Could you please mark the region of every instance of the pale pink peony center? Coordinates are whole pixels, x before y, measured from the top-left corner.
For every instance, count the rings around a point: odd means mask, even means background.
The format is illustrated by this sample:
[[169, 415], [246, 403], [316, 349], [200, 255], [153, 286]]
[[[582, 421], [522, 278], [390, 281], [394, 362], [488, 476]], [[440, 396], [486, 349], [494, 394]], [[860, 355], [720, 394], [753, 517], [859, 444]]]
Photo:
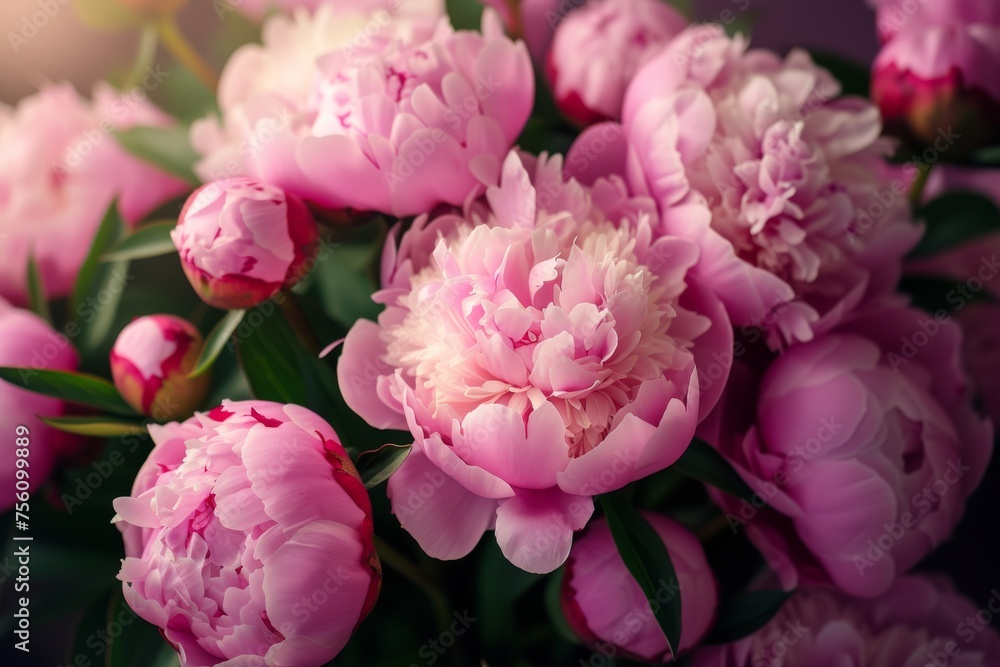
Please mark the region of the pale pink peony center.
[[565, 424], [570, 455], [579, 456], [602, 442], [616, 413], [633, 400], [641, 383], [661, 377], [666, 370], [684, 368], [690, 359], [689, 343], [670, 335], [675, 299], [667, 296], [648, 267], [638, 262], [628, 230], [586, 223], [575, 241], [563, 239], [550, 225], [533, 229], [465, 225], [448, 239], [439, 239], [430, 265], [412, 279], [411, 291], [390, 308], [403, 308], [398, 324], [383, 329], [388, 364], [400, 369], [422, 403], [449, 428], [448, 419], [461, 418], [479, 405], [496, 403], [510, 407], [525, 416], [547, 401], [557, 408]]

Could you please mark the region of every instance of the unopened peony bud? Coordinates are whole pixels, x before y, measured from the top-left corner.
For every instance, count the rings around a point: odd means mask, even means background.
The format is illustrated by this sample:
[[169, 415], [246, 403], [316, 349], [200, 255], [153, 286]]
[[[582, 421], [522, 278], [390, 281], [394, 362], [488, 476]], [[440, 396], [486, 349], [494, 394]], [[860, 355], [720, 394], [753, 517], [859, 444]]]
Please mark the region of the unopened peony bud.
[[665, 543], [677, 576], [670, 581], [660, 581], [654, 595], [647, 599], [622, 560], [606, 520], [595, 521], [573, 546], [562, 583], [561, 600], [564, 613], [571, 629], [583, 641], [594, 648], [613, 645], [622, 656], [647, 662], [662, 663], [672, 662], [673, 658], [665, 637], [652, 611], [653, 606], [667, 605], [675, 596], [680, 596], [682, 619], [678, 654], [693, 647], [706, 635], [714, 620], [718, 603], [718, 588], [701, 544], [696, 537], [678, 523], [664, 516], [646, 513], [645, 517]]
[[247, 178], [231, 178], [208, 184], [195, 191], [188, 200], [171, 235], [179, 252], [183, 268], [196, 291], [206, 303], [224, 309], [250, 308], [294, 285], [304, 274], [306, 265], [315, 252], [318, 232], [314, 217], [302, 201], [276, 187]]
[[168, 314], [139, 317], [123, 329], [116, 340], [110, 356], [112, 374], [116, 388], [125, 400], [135, 409], [160, 421], [180, 418], [190, 415], [204, 399], [209, 387], [209, 379], [207, 375], [196, 378], [187, 377], [195, 367], [203, 347], [203, 339], [195, 327], [183, 319]]
[[986, 24], [926, 24], [913, 20], [884, 47], [874, 64], [872, 96], [881, 109], [888, 127], [920, 145], [934, 145], [940, 151], [952, 151], [951, 156], [957, 156], [990, 142], [998, 136], [995, 119], [1000, 113], [1000, 28]]

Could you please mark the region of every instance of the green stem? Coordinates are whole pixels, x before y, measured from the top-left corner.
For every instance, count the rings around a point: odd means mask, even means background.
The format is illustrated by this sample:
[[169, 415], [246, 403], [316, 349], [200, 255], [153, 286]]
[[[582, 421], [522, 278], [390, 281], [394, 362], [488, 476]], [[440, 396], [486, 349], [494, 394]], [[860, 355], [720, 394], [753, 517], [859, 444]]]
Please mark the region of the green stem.
[[290, 291], [286, 291], [275, 298], [289, 324], [296, 333], [302, 345], [314, 356], [318, 356], [322, 348], [306, 317], [305, 313], [298, 301], [296, 295]]
[[159, 36], [165, 46], [179, 62], [200, 80], [209, 90], [214, 92], [217, 88], [219, 82], [218, 77], [212, 69], [201, 57], [183, 34], [172, 16], [159, 21], [156, 25]]
[[128, 91], [138, 86], [144, 73], [152, 63], [155, 55], [159, 37], [157, 28], [154, 24], [148, 23], [143, 26], [140, 37], [135, 63], [123, 83], [123, 90]]
[[374, 544], [380, 560], [426, 593], [433, 605], [438, 625], [443, 629], [447, 629], [451, 621], [451, 611], [445, 595], [416, 565], [378, 536], [374, 536]]

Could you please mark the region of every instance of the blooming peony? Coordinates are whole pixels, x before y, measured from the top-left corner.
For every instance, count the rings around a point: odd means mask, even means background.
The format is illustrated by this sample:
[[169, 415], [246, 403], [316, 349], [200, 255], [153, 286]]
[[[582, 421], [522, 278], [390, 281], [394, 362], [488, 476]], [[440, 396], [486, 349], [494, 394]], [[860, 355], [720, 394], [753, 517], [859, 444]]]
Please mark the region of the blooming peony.
[[204, 185], [192, 194], [182, 211], [171, 236], [179, 252], [183, 270], [202, 299], [216, 307], [230, 309], [251, 307], [298, 283], [316, 249], [318, 234], [316, 222], [309, 210], [301, 200], [274, 187], [245, 178], [235, 178]]
[[657, 53], [674, 37], [686, 28], [687, 22], [677, 10], [660, 0], [597, 0], [571, 13], [558, 26], [546, 63], [556, 102], [567, 117], [581, 125], [619, 117], [626, 87], [639, 68]]
[[878, 109], [860, 98], [836, 98], [841, 88], [828, 72], [814, 65], [806, 53], [794, 50], [784, 61], [768, 51], [747, 51], [744, 39], [726, 37], [716, 25], [688, 29], [637, 74], [627, 92], [622, 114], [627, 151], [619, 147], [598, 159], [588, 159], [595, 143], [615, 134], [605, 126], [594, 126], [579, 139], [567, 161], [573, 169], [620, 169], [630, 173], [630, 186], [637, 192], [648, 192], [660, 203], [662, 232], [696, 240], [702, 251], [695, 273], [721, 296], [734, 323], [750, 336], [750, 329], [763, 330], [772, 348], [809, 339], [833, 326], [862, 302], [887, 298], [899, 278], [902, 257], [917, 241], [921, 230], [910, 222], [904, 183], [891, 180], [883, 162], [892, 145], [882, 138]]
[[116, 388], [126, 401], [138, 411], [161, 421], [189, 416], [196, 409], [208, 393], [210, 376], [204, 375], [197, 378], [187, 377], [197, 364], [204, 342], [199, 332], [191, 323], [173, 315], [153, 315], [137, 318], [121, 331], [110, 353], [110, 365]]
[[533, 75], [525, 46], [507, 40], [492, 12], [483, 17], [483, 32], [454, 31], [446, 19], [431, 21], [425, 17], [391, 21], [369, 38], [362, 16], [355, 31], [347, 28], [335, 17], [322, 12], [310, 19], [298, 17], [300, 24], [292, 28], [287, 19], [265, 26], [265, 48], [244, 51], [227, 67], [220, 96], [224, 125], [208, 119], [192, 129], [192, 143], [206, 157], [198, 167], [201, 175], [252, 175], [326, 208], [385, 212], [400, 216], [422, 213], [441, 203], [460, 205], [478, 185], [475, 174], [494, 172], [525, 124], [533, 103]]
[[661, 515], [645, 514], [647, 519], [665, 544], [676, 572], [676, 580], [660, 581], [654, 597], [647, 599], [627, 568], [616, 546], [608, 524], [603, 520], [593, 522], [573, 546], [562, 583], [561, 604], [569, 626], [578, 637], [597, 650], [613, 646], [616, 654], [645, 662], [666, 663], [675, 661], [663, 632], [653, 614], [652, 604], [665, 605], [676, 595], [681, 595], [681, 633], [678, 654], [686, 653], [703, 639], [713, 624], [718, 603], [718, 587], [702, 546], [696, 537], [675, 521]]
[[[79, 445], [79, 439], [44, 425], [36, 416], [57, 417], [64, 415], [65, 407], [59, 400], [18, 388], [0, 380], [0, 427], [8, 439], [7, 454], [0, 463], [0, 477], [4, 491], [0, 504], [0, 511], [6, 511], [15, 505], [15, 490], [19, 493], [26, 490], [15, 486], [19, 481], [28, 481], [27, 492], [34, 491], [49, 475], [60, 458], [75, 453]], [[0, 365], [61, 371], [76, 371], [78, 362], [77, 353], [65, 338], [59, 335], [43, 320], [29, 311], [15, 308], [0, 297]], [[17, 458], [26, 458], [29, 466], [27, 480], [18, 477]], [[27, 456], [15, 455], [14, 444], [20, 449], [27, 449]], [[15, 437], [26, 437], [29, 443], [25, 448], [19, 439], [15, 444]], [[26, 427], [28, 434], [15, 433], [18, 426]], [[23, 374], [30, 382], [32, 371], [26, 370]]]
[[157, 626], [179, 653], [182, 667], [211, 667], [217, 665], [293, 665], [297, 667], [318, 667], [336, 656], [375, 603], [381, 583], [380, 563], [374, 549], [370, 502], [358, 474], [330, 426], [306, 408], [262, 401], [228, 402], [206, 414], [198, 414], [184, 422], [148, 427], [156, 446], [136, 477], [131, 496], [115, 499], [116, 521], [124, 537], [126, 557], [119, 574], [127, 603], [139, 616]]
[[907, 307], [870, 312], [811, 342], [792, 347], [769, 366], [756, 392], [756, 410], [747, 429], [742, 428], [739, 413], [755, 390], [752, 384], [732, 383], [726, 391], [736, 400], [722, 403], [735, 409], [712, 416], [723, 422], [722, 436], [711, 438], [768, 504], [765, 510], [713, 491], [735, 529], [741, 525], [788, 587], [803, 584], [832, 584], [855, 596], [878, 596], [950, 535], [961, 518], [965, 502], [984, 476], [993, 448], [993, 427], [974, 413], [960, 359], [961, 335], [959, 327]]
[[127, 222], [134, 225], [157, 206], [185, 191], [188, 185], [125, 153], [111, 133], [135, 125], [164, 125], [168, 119], [152, 106], [129, 95], [120, 96], [105, 85], [97, 86], [93, 103], [83, 100], [69, 84], [50, 85], [11, 108], [0, 104], [0, 243], [5, 261], [0, 264], [0, 296], [19, 304], [27, 304], [27, 266], [29, 254], [36, 258], [49, 299], [69, 295], [103, 215], [116, 197], [122, 214]]
[[561, 176], [561, 157], [522, 158], [511, 152], [483, 200], [470, 206], [463, 216], [422, 217], [385, 250], [378, 302], [387, 305], [377, 323], [360, 319], [348, 333], [337, 373], [348, 405], [375, 427], [409, 429], [415, 440], [412, 452], [388, 482], [395, 515], [429, 555], [448, 560], [469, 554], [484, 532], [493, 528], [505, 557], [528, 572], [549, 572], [568, 556], [573, 531], [581, 529], [593, 512], [592, 497], [669, 466], [686, 450], [700, 417], [710, 410], [723, 387], [699, 376], [699, 364], [724, 356], [732, 345], [731, 329], [719, 302], [686, 273], [697, 259], [697, 248], [687, 240], [651, 237], [655, 216], [652, 201], [626, 198], [622, 181], [602, 181], [589, 190]]
[[[931, 576], [910, 576], [902, 578], [883, 594], [871, 600], [857, 600], [828, 588], [798, 590], [769, 623], [750, 637], [725, 646], [704, 648], [694, 654], [689, 664], [693, 667], [785, 667], [850, 665], [854, 667], [928, 667], [932, 666], [991, 667], [1000, 663], [1000, 638], [989, 624], [976, 625], [975, 618], [980, 611], [967, 599], [958, 594], [946, 580]], [[990, 606], [998, 594], [994, 588]]]

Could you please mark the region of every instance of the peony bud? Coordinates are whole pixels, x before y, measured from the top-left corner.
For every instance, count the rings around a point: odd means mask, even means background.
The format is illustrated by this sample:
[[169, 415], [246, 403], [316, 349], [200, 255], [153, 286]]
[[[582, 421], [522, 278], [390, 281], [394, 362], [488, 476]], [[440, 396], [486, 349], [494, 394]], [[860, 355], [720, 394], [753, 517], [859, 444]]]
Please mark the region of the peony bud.
[[678, 654], [694, 647], [707, 633], [714, 622], [718, 600], [717, 585], [701, 545], [697, 538], [681, 525], [665, 516], [643, 513], [665, 543], [677, 576], [675, 580], [661, 582], [653, 599], [647, 599], [629, 572], [618, 551], [607, 522], [603, 519], [593, 522], [584, 535], [573, 546], [562, 583], [561, 596], [562, 608], [571, 629], [582, 641], [593, 647], [613, 645], [623, 657], [649, 662], [664, 663], [674, 661], [666, 639], [652, 612], [651, 604], [664, 605], [677, 595], [681, 596], [682, 628]]
[[990, 142], [998, 137], [996, 118], [1000, 113], [1000, 28], [986, 24], [928, 24], [914, 20], [885, 45], [874, 63], [872, 96], [881, 109], [888, 128], [924, 147], [933, 145], [941, 152], [954, 150], [953, 155], [960, 155]]
[[229, 402], [186, 421], [148, 428], [155, 446], [136, 477], [131, 496], [114, 500], [115, 520], [123, 534], [126, 555], [119, 575], [127, 602], [137, 615], [158, 626], [166, 639], [179, 652], [184, 667], [218, 665], [319, 667], [337, 655], [376, 602], [381, 584], [381, 566], [373, 545], [372, 507], [364, 485], [330, 425], [304, 407], [261, 401]]
[[547, 62], [547, 73], [557, 105], [570, 120], [582, 126], [619, 117], [626, 88], [638, 69], [663, 48], [665, 44], [687, 27], [687, 22], [679, 12], [660, 0], [600, 0], [591, 2], [569, 14], [557, 27]]
[[171, 235], [179, 252], [183, 268], [197, 293], [208, 304], [225, 309], [249, 308], [294, 285], [305, 274], [305, 266], [315, 253], [318, 231], [314, 217], [302, 201], [276, 187], [247, 178], [229, 178], [202, 186], [190, 196]]
[[203, 339], [195, 327], [183, 319], [170, 315], [153, 315], [138, 318], [124, 328], [119, 335], [110, 354], [111, 369], [115, 385], [121, 395], [135, 409], [160, 421], [189, 416], [204, 399], [209, 388], [209, 375], [191, 378], [187, 375], [194, 369], [203, 348]]

